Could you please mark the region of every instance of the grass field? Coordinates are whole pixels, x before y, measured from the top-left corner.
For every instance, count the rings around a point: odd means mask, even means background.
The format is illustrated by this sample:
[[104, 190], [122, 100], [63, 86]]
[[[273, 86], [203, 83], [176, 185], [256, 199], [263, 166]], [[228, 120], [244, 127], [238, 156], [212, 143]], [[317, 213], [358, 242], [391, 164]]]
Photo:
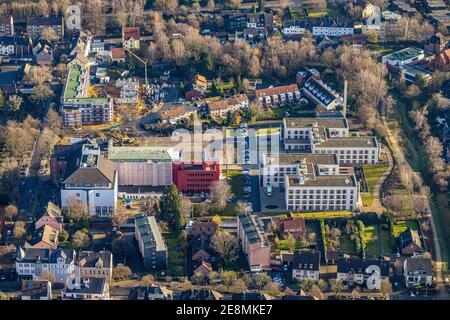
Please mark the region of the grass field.
[[227, 178], [231, 187], [231, 190], [235, 197], [240, 199], [244, 199], [245, 196], [243, 190], [243, 178], [242, 171], [240, 170], [229, 170], [224, 173]]
[[418, 225], [416, 221], [410, 220], [406, 220], [408, 221], [404, 221], [394, 224], [392, 233], [394, 237], [398, 237], [399, 234], [405, 231], [409, 228], [416, 231], [418, 230]]
[[365, 228], [366, 257], [371, 257], [386, 254], [392, 253], [395, 248], [395, 240], [390, 233], [389, 230], [382, 230], [382, 228], [378, 229], [378, 225], [370, 225]]
[[172, 233], [167, 233], [163, 235], [165, 242], [167, 246], [168, 256], [168, 266], [167, 270], [169, 275], [173, 275], [182, 276], [185, 274], [184, 269], [185, 263], [182, 251], [182, 249], [176, 250], [176, 246], [180, 244], [179, 239]]
[[354, 240], [348, 239], [350, 238], [346, 235], [344, 235], [340, 237], [340, 251], [350, 255], [357, 255], [360, 253], [356, 252], [356, 245]]
[[368, 186], [369, 192], [361, 194], [364, 206], [370, 206], [373, 202], [373, 194], [374, 188], [377, 183], [381, 177], [386, 171], [389, 167], [389, 165], [385, 164], [387, 165], [365, 165], [364, 167], [364, 171], [366, 179]]

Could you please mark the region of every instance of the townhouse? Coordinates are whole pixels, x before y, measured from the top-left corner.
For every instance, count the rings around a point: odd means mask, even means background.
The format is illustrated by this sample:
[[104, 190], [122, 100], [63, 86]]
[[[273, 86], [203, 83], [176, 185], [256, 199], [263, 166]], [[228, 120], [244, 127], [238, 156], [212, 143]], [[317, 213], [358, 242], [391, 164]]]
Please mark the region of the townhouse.
[[302, 95], [317, 106], [317, 105], [328, 111], [336, 109], [339, 106], [343, 106], [343, 98], [339, 96], [339, 94], [325, 83], [323, 81], [312, 78], [307, 80], [301, 88]]
[[342, 19], [327, 17], [328, 18], [315, 19], [311, 20], [312, 28], [312, 32], [313, 36], [325, 36], [338, 37], [346, 35], [350, 35], [354, 34], [354, 21], [350, 19]]
[[91, 216], [108, 217], [113, 213], [116, 207], [118, 190], [118, 183], [117, 172], [114, 168], [114, 164], [110, 161], [100, 154], [100, 150], [97, 146], [84, 144], [81, 151], [81, 155], [70, 162], [74, 164], [66, 174], [67, 178], [64, 179], [61, 186], [61, 201], [63, 210], [71, 210], [72, 206], [81, 206], [82, 209], [87, 211]]
[[303, 280], [308, 280], [306, 279], [318, 281], [320, 273], [320, 251], [298, 251], [293, 254], [292, 275], [292, 279]]
[[33, 49], [33, 53], [35, 60], [38, 65], [49, 66], [53, 63], [53, 49], [51, 45], [48, 41], [44, 40], [40, 40]]
[[27, 17], [26, 21], [26, 25], [27, 35], [34, 40], [38, 39], [40, 37], [41, 33], [44, 28], [50, 28], [54, 30], [58, 38], [62, 39], [64, 35], [64, 22], [62, 16], [48, 16], [46, 17]]
[[9, 16], [4, 16], [0, 17], [0, 36], [13, 36], [14, 34], [14, 20], [12, 16], [11, 15]]
[[195, 106], [190, 105], [178, 104], [173, 105], [169, 105], [165, 106], [158, 112], [158, 116], [162, 123], [172, 124], [176, 124], [179, 120], [187, 119], [191, 117], [197, 113]]
[[228, 113], [230, 112], [232, 113], [236, 111], [248, 108], [249, 104], [249, 100], [246, 94], [242, 94], [227, 98], [219, 101], [207, 102], [208, 109], [211, 117], [216, 119], [219, 118], [226, 118]]
[[241, 248], [247, 259], [251, 271], [258, 271], [266, 269], [270, 267], [270, 244], [264, 229], [262, 222], [258, 216], [253, 213], [247, 212], [238, 214], [238, 222], [237, 226], [238, 238]]
[[370, 290], [380, 290], [381, 286], [381, 279], [388, 279], [390, 274], [388, 261], [382, 260], [358, 258], [339, 258], [337, 266], [337, 280], [345, 283], [351, 286], [358, 285], [365, 285]]
[[61, 100], [61, 111], [64, 127], [80, 128], [85, 125], [89, 125], [111, 123], [113, 119], [113, 99], [109, 97], [88, 97], [89, 75], [89, 67], [87, 63], [83, 63], [83, 55], [78, 55], [69, 65], [66, 79]]
[[162, 270], [167, 268], [168, 251], [160, 232], [158, 225], [154, 216], [149, 216], [142, 214], [135, 217], [135, 237], [138, 244], [139, 251], [142, 257], [146, 269], [151, 271]]
[[379, 160], [380, 146], [375, 136], [365, 136], [359, 137], [349, 136], [349, 128], [346, 118], [326, 118], [313, 117], [309, 118], [285, 118], [283, 121], [283, 140], [285, 150], [299, 152], [309, 152], [317, 154], [336, 154], [339, 164], [376, 164]]
[[172, 176], [172, 161], [168, 147], [132, 147], [120, 147], [114, 146], [111, 140], [108, 150], [108, 159], [113, 162], [118, 174], [118, 182], [119, 186], [167, 186], [171, 185], [173, 181]]
[[301, 99], [301, 95], [299, 90], [297, 84], [292, 84], [290, 85], [267, 88], [263, 89], [259, 89], [255, 91], [255, 97], [258, 102], [267, 107], [282, 105], [289, 103], [292, 103]]

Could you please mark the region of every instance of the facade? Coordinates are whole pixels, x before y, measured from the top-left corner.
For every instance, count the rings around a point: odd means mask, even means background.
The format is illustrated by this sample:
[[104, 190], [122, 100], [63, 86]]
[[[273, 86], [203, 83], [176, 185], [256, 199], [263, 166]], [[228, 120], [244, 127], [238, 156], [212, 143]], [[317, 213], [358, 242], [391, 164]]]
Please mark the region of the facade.
[[54, 229], [61, 233], [63, 229], [63, 221], [62, 210], [52, 202], [50, 201], [49, 201], [45, 210], [43, 214], [35, 223], [35, 229], [38, 229], [46, 225], [48, 225]]
[[139, 80], [137, 79], [133, 79], [127, 78], [129, 79], [118, 79], [116, 82], [116, 87], [120, 89], [120, 97], [117, 101], [117, 103], [130, 104], [135, 104], [138, 102]]
[[172, 160], [167, 147], [114, 147], [111, 142], [109, 146], [108, 155], [109, 160], [113, 162], [118, 174], [118, 184], [121, 186], [168, 186], [172, 184]]
[[283, 105], [287, 103], [292, 103], [300, 100], [301, 96], [297, 84], [293, 84], [291, 85], [283, 86], [261, 89], [255, 91], [255, 97], [258, 102], [267, 107], [275, 106], [279, 105]]
[[31, 39], [26, 36], [0, 36], [0, 56], [12, 56], [21, 57], [25, 56], [32, 55], [32, 48]]
[[68, 175], [62, 183], [61, 190], [61, 199], [63, 210], [70, 210], [70, 207], [76, 203], [84, 207], [88, 211], [91, 216], [95, 216], [108, 217], [113, 213], [116, 207], [118, 188], [118, 182], [117, 173], [112, 162], [100, 155], [100, 149], [92, 145], [84, 145], [82, 151], [81, 156], [77, 162], [78, 166], [75, 166], [72, 173], [68, 173]]
[[349, 137], [349, 130], [346, 118], [319, 118], [285, 118], [283, 121], [284, 130], [283, 137], [285, 150], [299, 152], [309, 152], [317, 154], [333, 154], [337, 156], [339, 164], [376, 164], [379, 160], [380, 146], [374, 136], [354, 137]]
[[313, 36], [326, 36], [337, 37], [354, 34], [354, 22], [351, 20], [347, 20], [332, 18], [326, 18], [322, 19], [318, 19], [312, 26], [312, 32]]
[[102, 278], [108, 280], [110, 283], [112, 278], [113, 262], [113, 256], [111, 252], [107, 251], [94, 252], [92, 251], [80, 251], [77, 258], [77, 265], [79, 269], [79, 273], [80, 277], [85, 278]]
[[299, 280], [304, 280], [308, 279], [318, 281], [320, 273], [320, 251], [296, 251], [293, 256], [292, 278]]
[[131, 288], [128, 298], [128, 300], [173, 300], [173, 291], [161, 286], [151, 285], [153, 286], [142, 286]]
[[61, 300], [110, 300], [109, 289], [109, 283], [106, 279], [102, 278], [77, 278], [74, 284], [72, 283], [62, 290], [61, 295]]
[[63, 125], [66, 127], [80, 128], [84, 125], [90, 125], [111, 123], [113, 120], [113, 100], [109, 97], [88, 97], [89, 75], [89, 67], [75, 59], [69, 64], [67, 78], [65, 83], [61, 100], [61, 112], [63, 120]]
[[241, 248], [247, 259], [251, 271], [257, 271], [271, 267], [270, 266], [270, 244], [263, 228], [262, 222], [257, 215], [247, 212], [247, 213], [238, 213], [238, 238]]
[[129, 50], [133, 49], [138, 50], [140, 49], [140, 28], [138, 27], [122, 27], [122, 44], [124, 48]]
[[98, 53], [103, 53], [105, 50], [105, 46], [104, 39], [101, 37], [94, 37], [92, 38], [91, 47], [91, 52]]
[[0, 17], [0, 36], [13, 36], [14, 34], [14, 28], [13, 17], [11, 16], [3, 16], [5, 17]]
[[167, 249], [160, 232], [158, 225], [154, 216], [148, 216], [144, 214], [135, 217], [135, 237], [138, 244], [138, 247], [144, 262], [145, 268], [152, 271], [159, 270], [163, 270], [167, 268], [167, 262], [168, 256]]
[[404, 273], [405, 283], [407, 287], [424, 286], [432, 286], [432, 263], [431, 259], [427, 258], [419, 257], [410, 257], [405, 259], [403, 267], [404, 267]]
[[173, 163], [172, 170], [173, 183], [177, 186], [179, 191], [184, 192], [209, 192], [211, 187], [211, 183], [219, 180], [220, 174], [220, 164], [214, 161], [204, 161], [202, 162], [185, 162]]
[[16, 272], [19, 278], [25, 279], [40, 280], [41, 276], [44, 272], [52, 273], [55, 277], [55, 282], [64, 284], [68, 282], [68, 279], [76, 274], [76, 265], [75, 263], [76, 257], [74, 249], [45, 249], [23, 248], [18, 249], [16, 260]]
[[229, 112], [233, 112], [247, 108], [248, 108], [249, 104], [249, 100], [246, 94], [241, 94], [235, 96], [218, 101], [208, 102], [208, 107], [210, 114], [212, 118], [226, 118], [228, 113]]
[[59, 16], [49, 16], [47, 17], [27, 17], [26, 24], [27, 35], [34, 40], [38, 39], [43, 29], [48, 27], [53, 29], [58, 37], [62, 39], [64, 35], [64, 24], [63, 17]]
[[112, 62], [116, 62], [121, 63], [125, 62], [126, 58], [126, 53], [124, 49], [122, 48], [112, 48], [111, 51], [111, 58]]
[[389, 277], [389, 261], [371, 259], [355, 258], [339, 258], [337, 266], [337, 280], [345, 283], [351, 286], [355, 285], [365, 285], [370, 290], [380, 290], [381, 286], [381, 280]]

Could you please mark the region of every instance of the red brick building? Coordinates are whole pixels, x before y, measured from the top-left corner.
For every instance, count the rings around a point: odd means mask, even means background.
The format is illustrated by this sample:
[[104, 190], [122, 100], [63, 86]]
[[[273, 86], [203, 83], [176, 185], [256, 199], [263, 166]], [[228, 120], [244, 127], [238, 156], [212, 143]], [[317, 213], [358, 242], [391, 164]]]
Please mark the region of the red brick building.
[[220, 165], [214, 161], [212, 162], [208, 162], [196, 163], [192, 162], [188, 163], [183, 162], [172, 164], [173, 182], [181, 192], [210, 192], [211, 182], [219, 180], [220, 172]]

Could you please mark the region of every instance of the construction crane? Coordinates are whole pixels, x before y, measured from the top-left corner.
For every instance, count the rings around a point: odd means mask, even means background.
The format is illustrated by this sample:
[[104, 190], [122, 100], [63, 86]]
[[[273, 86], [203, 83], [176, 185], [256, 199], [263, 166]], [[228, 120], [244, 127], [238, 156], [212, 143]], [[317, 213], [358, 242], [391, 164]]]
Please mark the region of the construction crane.
[[126, 49], [124, 50], [131, 55], [143, 64], [144, 64], [145, 70], [145, 87], [147, 92], [149, 88], [149, 87], [147, 75], [147, 67], [148, 59], [144, 59], [140, 57], [136, 54], [130, 50]]

